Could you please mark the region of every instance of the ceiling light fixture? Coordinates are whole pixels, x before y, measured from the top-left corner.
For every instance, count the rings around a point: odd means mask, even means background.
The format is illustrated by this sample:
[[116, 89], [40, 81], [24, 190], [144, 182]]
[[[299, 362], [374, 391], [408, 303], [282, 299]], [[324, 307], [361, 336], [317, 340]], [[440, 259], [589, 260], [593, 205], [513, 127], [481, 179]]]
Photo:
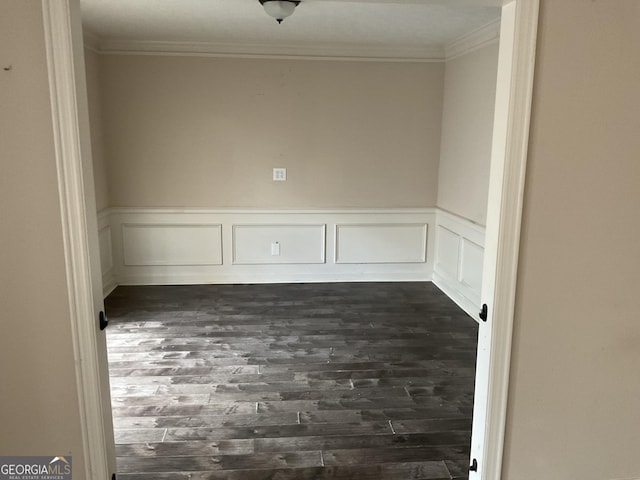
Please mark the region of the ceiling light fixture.
[[274, 0], [258, 0], [263, 6], [267, 14], [276, 19], [279, 24], [286, 18], [293, 14], [295, 7], [301, 2], [299, 1], [286, 0], [288, 1]]

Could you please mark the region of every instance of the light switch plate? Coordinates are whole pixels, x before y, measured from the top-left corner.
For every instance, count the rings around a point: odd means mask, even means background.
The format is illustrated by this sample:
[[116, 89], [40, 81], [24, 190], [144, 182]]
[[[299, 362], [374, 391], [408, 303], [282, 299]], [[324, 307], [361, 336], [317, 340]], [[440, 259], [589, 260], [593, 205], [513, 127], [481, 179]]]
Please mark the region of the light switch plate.
[[280, 167], [275, 167], [277, 168], [273, 168], [273, 180], [276, 181], [286, 181], [287, 179], [287, 172], [286, 168]]

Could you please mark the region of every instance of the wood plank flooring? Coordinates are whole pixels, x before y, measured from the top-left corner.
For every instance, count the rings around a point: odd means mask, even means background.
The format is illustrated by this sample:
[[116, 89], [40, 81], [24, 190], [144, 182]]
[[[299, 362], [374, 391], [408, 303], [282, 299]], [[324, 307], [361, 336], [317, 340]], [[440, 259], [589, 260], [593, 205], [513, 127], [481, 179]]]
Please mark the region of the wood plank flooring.
[[105, 301], [110, 323], [107, 333], [119, 480], [254, 480], [341, 479], [402, 480], [467, 478], [478, 325], [430, 283], [349, 283], [339, 284], [228, 285], [118, 287]]

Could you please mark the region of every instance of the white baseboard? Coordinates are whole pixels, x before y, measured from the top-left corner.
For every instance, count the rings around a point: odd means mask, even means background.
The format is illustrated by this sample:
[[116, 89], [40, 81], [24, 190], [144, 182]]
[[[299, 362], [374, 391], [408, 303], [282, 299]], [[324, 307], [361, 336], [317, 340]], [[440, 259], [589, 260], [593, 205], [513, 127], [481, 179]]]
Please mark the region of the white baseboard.
[[436, 221], [436, 251], [432, 280], [439, 288], [475, 320], [479, 321], [480, 302], [484, 249], [484, 239], [485, 231], [484, 227], [451, 213], [438, 209]]
[[432, 278], [412, 272], [396, 272], [384, 274], [300, 274], [290, 273], [278, 275], [271, 273], [251, 276], [243, 275], [182, 275], [166, 274], [132, 275], [127, 277], [125, 281], [117, 285], [186, 285], [209, 284], [258, 284], [281, 283], [328, 283], [379, 282], [430, 282]]
[[480, 310], [480, 307], [469, 299], [459, 291], [457, 283], [441, 276], [435, 272], [433, 274], [432, 282], [448, 297], [470, 316], [479, 323], [479, 319], [478, 314]]
[[103, 277], [103, 298], [105, 298], [111, 294], [117, 287], [118, 285], [113, 278], [106, 281]]
[[436, 209], [332, 209], [320, 210], [198, 209], [113, 208], [100, 213], [101, 260], [105, 295], [118, 285], [232, 283], [267, 283], [389, 281], [431, 281], [435, 254]]

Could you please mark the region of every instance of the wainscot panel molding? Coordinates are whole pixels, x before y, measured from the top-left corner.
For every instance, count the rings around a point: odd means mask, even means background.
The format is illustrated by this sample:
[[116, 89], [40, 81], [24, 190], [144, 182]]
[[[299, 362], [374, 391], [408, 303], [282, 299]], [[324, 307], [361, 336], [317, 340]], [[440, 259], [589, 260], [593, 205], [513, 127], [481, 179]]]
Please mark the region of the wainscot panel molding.
[[477, 321], [480, 308], [480, 301], [484, 252], [485, 228], [466, 219], [448, 212], [438, 209], [435, 230], [436, 249], [433, 276], [433, 282], [465, 311]]
[[427, 223], [405, 224], [336, 224], [335, 255], [335, 263], [426, 263], [428, 240], [427, 242], [428, 227]]
[[122, 224], [123, 264], [127, 266], [154, 266], [158, 265], [175, 266], [204, 265], [220, 265], [222, 261], [222, 242], [221, 233], [222, 229], [220, 224]]
[[326, 224], [310, 225], [268, 225], [262, 224], [260, 225], [232, 225], [233, 258], [231, 262], [235, 265], [284, 264], [325, 264], [325, 251]]
[[114, 266], [112, 242], [112, 233], [110, 223], [110, 211], [107, 209], [99, 212], [97, 216], [98, 226], [98, 232], [100, 251], [100, 261], [102, 276], [102, 284], [104, 297], [108, 296], [117, 286], [114, 275]]
[[306, 209], [302, 210], [159, 208], [110, 208], [100, 213], [100, 243], [105, 295], [117, 285], [225, 283], [334, 282], [343, 281], [432, 281], [435, 252], [436, 208], [384, 209]]

